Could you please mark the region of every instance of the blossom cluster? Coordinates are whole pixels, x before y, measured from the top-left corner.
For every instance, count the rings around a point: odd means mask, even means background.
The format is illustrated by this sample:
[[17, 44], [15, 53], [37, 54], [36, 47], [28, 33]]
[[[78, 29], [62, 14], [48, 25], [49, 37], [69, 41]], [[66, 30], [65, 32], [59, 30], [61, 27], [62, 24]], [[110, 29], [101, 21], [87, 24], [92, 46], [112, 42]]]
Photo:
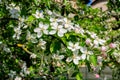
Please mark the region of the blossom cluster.
[[[11, 79], [20, 80], [24, 77], [38, 73], [39, 75], [43, 75], [48, 76], [45, 74], [49, 74], [50, 70], [52, 72], [51, 68], [55, 70], [52, 71], [56, 71], [55, 74], [57, 74], [57, 72], [61, 73], [66, 71], [70, 73], [66, 70], [72, 66], [74, 67], [77, 66], [78, 68], [82, 66], [87, 64], [89, 62], [89, 67], [94, 67], [99, 66], [99, 67], [103, 66], [102, 62], [105, 61], [110, 61], [110, 57], [109, 59], [110, 54], [108, 53], [112, 52], [117, 62], [120, 63], [120, 57], [119, 52], [113, 50], [120, 50], [116, 48], [119, 46], [115, 44], [117, 43], [111, 42], [110, 43], [110, 38], [103, 37], [102, 35], [95, 32], [89, 29], [83, 28], [79, 22], [74, 19], [74, 16], [73, 17], [69, 16], [70, 17], [66, 16], [63, 15], [59, 12], [53, 10], [45, 9], [40, 9], [42, 8], [37, 9], [35, 8], [29, 15], [25, 16], [21, 16], [22, 14], [21, 7], [18, 5], [14, 5], [16, 4], [12, 3], [8, 5], [6, 5], [9, 13], [10, 17], [17, 20], [16, 22], [12, 21], [10, 22], [12, 27], [10, 27], [12, 36], [10, 36], [10, 41], [12, 40], [16, 47], [9, 47], [12, 43], [13, 42], [8, 42], [9, 45], [3, 43], [6, 43], [1, 41], [0, 42], [0, 50], [11, 55], [10, 57], [11, 59], [15, 59], [15, 63], [17, 63], [18, 64], [20, 68], [19, 72], [17, 72], [11, 69], [8, 74]], [[95, 75], [98, 79], [100, 77], [96, 72]], [[74, 13], [70, 13], [67, 15], [72, 15]], [[25, 56], [27, 55], [27, 57], [23, 57], [21, 58], [22, 55]], [[24, 61], [27, 59], [29, 61]], [[1, 0], [0, 0], [0, 4], [1, 2]]]

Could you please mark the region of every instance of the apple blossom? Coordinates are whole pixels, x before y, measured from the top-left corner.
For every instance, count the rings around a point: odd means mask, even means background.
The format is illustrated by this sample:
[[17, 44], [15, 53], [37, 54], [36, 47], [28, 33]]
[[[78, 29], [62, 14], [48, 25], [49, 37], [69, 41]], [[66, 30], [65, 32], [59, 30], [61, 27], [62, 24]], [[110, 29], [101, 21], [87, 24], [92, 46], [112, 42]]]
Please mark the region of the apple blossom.
[[37, 33], [37, 37], [39, 38], [44, 34], [42, 33], [47, 34], [48, 34], [48, 30], [47, 30], [49, 26], [47, 24], [43, 24], [41, 21], [39, 24], [39, 27], [35, 28], [34, 31], [35, 32]]
[[53, 54], [52, 58], [58, 60], [62, 60], [64, 57], [64, 55]]
[[31, 34], [29, 30], [27, 31], [26, 40], [33, 42], [31, 43], [37, 43], [38, 42], [36, 38], [37, 35], [35, 34]]
[[17, 26], [19, 27], [15, 27], [14, 29], [15, 35], [14, 33], [13, 38], [20, 39], [20, 36], [22, 32], [20, 25]]
[[46, 43], [47, 42], [42, 39], [40, 39], [37, 45], [37, 47], [39, 47], [44, 50], [46, 47], [45, 43], [46, 45]]
[[52, 35], [58, 33], [56, 34], [60, 37], [63, 37], [64, 35], [67, 31], [67, 30], [62, 27], [64, 26], [57, 24], [59, 23], [53, 23], [52, 28], [51, 26], [52, 30], [48, 33]]
[[98, 47], [100, 45], [105, 45], [103, 44], [107, 41], [102, 39], [96, 38], [95, 37], [94, 43], [94, 47]]
[[38, 10], [37, 9], [35, 14], [32, 15], [34, 16], [38, 19], [39, 18], [44, 18], [43, 12]]
[[80, 47], [80, 51], [82, 52], [81, 59], [84, 60], [86, 59], [89, 60], [89, 56], [93, 54], [93, 52], [92, 51], [88, 51], [87, 48], [88, 47]]
[[75, 51], [79, 49], [80, 49], [79, 43], [78, 42], [74, 44], [75, 43], [69, 42], [68, 45], [68, 49], [72, 50], [70, 51]]
[[74, 64], [77, 65], [79, 64], [79, 60], [81, 60], [81, 58], [78, 54], [78, 51], [74, 51], [73, 54], [73, 56], [72, 57], [68, 57], [66, 60], [66, 62], [71, 62], [72, 60]]

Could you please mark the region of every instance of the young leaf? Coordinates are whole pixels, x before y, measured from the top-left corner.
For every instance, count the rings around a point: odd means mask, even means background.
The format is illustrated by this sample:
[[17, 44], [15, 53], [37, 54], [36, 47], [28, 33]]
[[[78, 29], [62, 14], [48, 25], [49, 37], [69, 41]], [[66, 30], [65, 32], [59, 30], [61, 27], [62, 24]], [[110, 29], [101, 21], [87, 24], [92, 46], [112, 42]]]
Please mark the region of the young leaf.
[[97, 65], [97, 60], [95, 55], [91, 55], [90, 58], [91, 63], [95, 66]]
[[76, 76], [76, 79], [78, 80], [82, 80], [82, 76], [79, 72]]

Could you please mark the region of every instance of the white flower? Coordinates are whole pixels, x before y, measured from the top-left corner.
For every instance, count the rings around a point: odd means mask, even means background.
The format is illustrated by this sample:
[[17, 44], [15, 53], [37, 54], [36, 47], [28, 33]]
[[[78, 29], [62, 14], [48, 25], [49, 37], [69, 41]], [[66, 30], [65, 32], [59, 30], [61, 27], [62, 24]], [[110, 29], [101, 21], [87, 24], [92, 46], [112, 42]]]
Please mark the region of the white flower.
[[[26, 65], [25, 61], [22, 66], [22, 71], [21, 69], [20, 75], [23, 76], [30, 74], [30, 72]], [[34, 54], [31, 56], [36, 57]]]
[[83, 35], [84, 34], [84, 30], [78, 25], [75, 25], [74, 29], [75, 33], [79, 33]]
[[14, 71], [10, 70], [10, 73], [7, 74], [12, 78], [16, 75], [16, 71]]
[[62, 60], [64, 57], [64, 55], [53, 54], [52, 58], [58, 60]]
[[96, 48], [97, 47], [100, 45], [104, 45], [104, 44], [106, 41], [102, 39], [97, 38], [94, 40], [94, 44]]
[[48, 10], [46, 10], [46, 11], [48, 15], [52, 15], [52, 11]]
[[20, 36], [22, 31], [20, 26], [16, 27], [14, 29], [15, 35], [14, 33], [13, 38], [21, 39], [20, 38]]
[[33, 43], [37, 43], [38, 42], [36, 38], [36, 34], [31, 34], [30, 31], [27, 31], [27, 33], [26, 40], [31, 41]]
[[81, 58], [78, 54], [78, 52], [74, 51], [76, 52], [74, 52], [72, 57], [68, 57], [66, 60], [66, 62], [70, 62], [73, 61], [73, 63], [77, 65], [78, 63], [79, 65], [79, 61]]
[[50, 21], [51, 22], [50, 25], [53, 26], [54, 26], [59, 23], [63, 23], [63, 19], [59, 18], [52, 18], [51, 16]]
[[0, 44], [2, 44], [2, 41], [0, 41]]
[[52, 35], [58, 33], [56, 34], [60, 37], [63, 37], [64, 35], [67, 31], [68, 30], [64, 29], [62, 25], [58, 25], [58, 23], [54, 23], [52, 27], [51, 26], [52, 30], [48, 33]]
[[63, 19], [64, 23], [64, 28], [68, 30], [69, 32], [72, 28], [73, 30], [73, 23], [69, 20], [66, 18]]
[[38, 10], [37, 9], [35, 14], [32, 14], [37, 18], [44, 18], [43, 12], [41, 10], [41, 12]]
[[70, 51], [75, 51], [79, 49], [80, 49], [79, 43], [78, 42], [74, 44], [75, 43], [69, 42], [68, 47], [68, 49], [72, 50]]
[[86, 33], [87, 33], [92, 37], [90, 38], [96, 39], [94, 38], [98, 38], [98, 36], [95, 36], [97, 35], [93, 32], [89, 32], [87, 29]]
[[37, 47], [41, 47], [43, 49], [47, 48], [46, 47], [45, 43], [46, 45], [46, 41], [43, 41], [43, 39], [40, 39], [38, 44]]
[[15, 7], [9, 7], [10, 10], [9, 11], [10, 13], [12, 18], [19, 18], [20, 16], [19, 11], [20, 13], [20, 8], [17, 6], [13, 6]]
[[35, 59], [36, 58], [36, 54], [31, 54], [30, 58], [34, 58]]
[[8, 53], [12, 52], [11, 51], [10, 48], [4, 47], [3, 50]]
[[89, 56], [93, 54], [93, 52], [92, 51], [88, 51], [87, 48], [88, 47], [81, 47], [80, 50], [82, 52], [81, 59], [85, 60], [85, 59], [89, 60]]
[[14, 80], [22, 80], [22, 78], [18, 76], [16, 76]]
[[35, 28], [34, 31], [35, 32], [37, 33], [37, 37], [39, 38], [44, 34], [42, 33], [47, 34], [48, 34], [48, 30], [47, 30], [49, 26], [46, 24], [44, 24], [40, 22], [39, 25], [39, 27]]

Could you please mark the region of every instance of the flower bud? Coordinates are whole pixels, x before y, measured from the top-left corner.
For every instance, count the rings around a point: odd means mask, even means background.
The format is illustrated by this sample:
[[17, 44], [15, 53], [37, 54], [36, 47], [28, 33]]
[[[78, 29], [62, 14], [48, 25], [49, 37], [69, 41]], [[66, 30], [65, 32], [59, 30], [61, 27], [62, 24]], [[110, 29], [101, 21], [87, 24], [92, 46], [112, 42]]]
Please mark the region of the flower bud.
[[110, 42], [109, 47], [113, 49], [114, 48], [116, 48], [116, 44], [112, 43], [111, 44]]
[[88, 37], [85, 42], [88, 46], [91, 42], [91, 41]]
[[99, 74], [95, 74], [96, 79], [97, 78], [100, 78], [100, 75]]
[[107, 50], [105, 46], [102, 46], [101, 49], [102, 52], [105, 52]]

